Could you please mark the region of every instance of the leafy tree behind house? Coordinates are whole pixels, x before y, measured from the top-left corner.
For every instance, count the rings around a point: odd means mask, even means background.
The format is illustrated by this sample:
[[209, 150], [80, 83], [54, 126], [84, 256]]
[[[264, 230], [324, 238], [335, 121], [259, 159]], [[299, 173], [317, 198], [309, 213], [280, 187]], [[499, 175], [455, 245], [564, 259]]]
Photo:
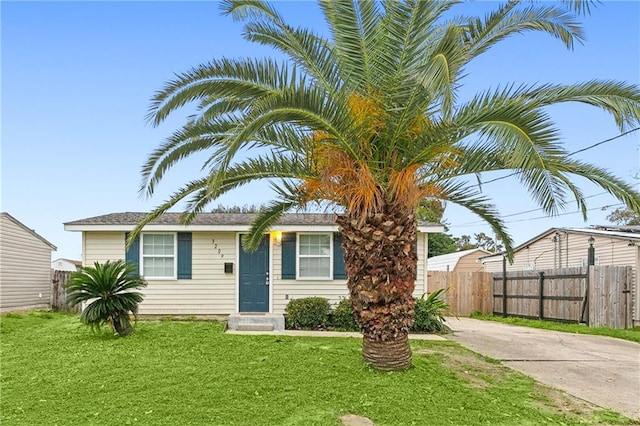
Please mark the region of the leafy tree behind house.
[[500, 252], [504, 250], [504, 246], [497, 238], [495, 239], [482, 232], [478, 233], [474, 233], [472, 237], [468, 235], [463, 235], [459, 237], [454, 237], [453, 240], [457, 251], [462, 251], [477, 248], [483, 249], [492, 252]]
[[586, 103], [609, 113], [620, 128], [640, 124], [640, 87], [627, 83], [599, 79], [577, 84], [511, 84], [487, 89], [462, 102], [459, 93], [470, 64], [509, 37], [535, 31], [556, 38], [568, 48], [585, 39], [576, 14], [589, 4], [581, 0], [544, 4], [511, 0], [484, 17], [468, 17], [463, 3], [452, 1], [322, 1], [320, 5], [329, 34], [327, 38], [304, 28], [293, 28], [273, 6], [259, 0], [222, 1], [223, 12], [244, 23], [244, 38], [269, 46], [287, 56], [284, 63], [271, 59], [215, 59], [177, 75], [154, 96], [149, 113], [150, 122], [158, 126], [172, 113], [194, 101], [198, 112], [152, 153], [143, 168], [142, 193], [151, 196], [158, 182], [172, 166], [191, 154], [207, 152], [204, 174], [187, 183], [147, 216], [130, 235], [130, 242], [144, 225], [185, 199], [186, 224], [222, 195], [255, 180], [269, 180], [277, 198], [260, 212], [243, 244], [249, 249], [256, 249], [264, 233], [287, 211], [321, 203], [336, 206], [345, 255], [348, 288], [357, 322], [363, 333], [363, 361], [385, 371], [407, 368], [412, 364], [408, 335], [413, 319], [417, 255], [413, 249], [417, 236], [416, 213], [422, 199], [438, 199], [463, 206], [487, 222], [511, 255], [513, 244], [496, 209], [472, 180], [485, 172], [510, 171], [548, 215], [557, 214], [574, 199], [585, 216], [588, 209], [574, 178], [584, 177], [640, 213], [640, 193], [607, 171], [569, 156], [547, 107], [570, 102]]
[[219, 204], [210, 210], [213, 213], [258, 213], [265, 206], [259, 205], [255, 205], [255, 204], [239, 206], [235, 205], [231, 206], [226, 206]]
[[[448, 231], [447, 223], [443, 221], [444, 210], [445, 210], [443, 201], [435, 199], [426, 199], [421, 201], [417, 211], [418, 220], [443, 224], [445, 228], [445, 232]], [[428, 257], [436, 256], [451, 253], [457, 250], [455, 242], [452, 236], [446, 233], [429, 234]]]
[[632, 210], [627, 208], [617, 208], [606, 217], [608, 221], [617, 225], [623, 225], [636, 226], [640, 225], [640, 215]]

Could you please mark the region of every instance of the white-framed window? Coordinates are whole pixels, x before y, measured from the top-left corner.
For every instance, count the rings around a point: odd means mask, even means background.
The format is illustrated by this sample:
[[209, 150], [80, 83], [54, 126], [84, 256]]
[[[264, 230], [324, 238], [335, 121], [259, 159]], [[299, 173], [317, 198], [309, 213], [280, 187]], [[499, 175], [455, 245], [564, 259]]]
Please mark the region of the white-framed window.
[[176, 233], [143, 233], [141, 243], [141, 268], [142, 276], [146, 278], [176, 279], [177, 262], [176, 247], [177, 249]]
[[333, 273], [333, 261], [332, 257], [333, 253], [333, 235], [330, 233], [299, 233], [297, 238], [298, 246], [298, 262], [297, 275], [298, 279], [332, 279]]

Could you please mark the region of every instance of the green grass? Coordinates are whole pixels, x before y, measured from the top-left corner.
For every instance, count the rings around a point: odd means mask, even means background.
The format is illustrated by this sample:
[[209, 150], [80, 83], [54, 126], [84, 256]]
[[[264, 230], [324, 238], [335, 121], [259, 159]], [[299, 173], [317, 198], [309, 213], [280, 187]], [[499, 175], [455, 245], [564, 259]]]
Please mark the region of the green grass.
[[490, 363], [452, 342], [413, 342], [415, 367], [405, 372], [385, 373], [370, 370], [361, 363], [361, 340], [351, 338], [311, 338], [272, 336], [226, 335], [222, 323], [190, 321], [146, 321], [138, 323], [135, 334], [126, 338], [116, 338], [106, 332], [97, 335], [80, 324], [77, 316], [36, 312], [23, 315], [8, 315], [1, 318], [1, 425], [339, 425], [339, 416], [349, 413], [366, 416], [379, 425], [516, 425], [629, 424], [629, 420], [613, 412], [600, 410], [566, 397], [500, 365]]
[[530, 327], [534, 328], [545, 329], [570, 333], [597, 335], [605, 336], [627, 340], [634, 342], [640, 343], [640, 328], [624, 329], [615, 329], [607, 327], [589, 327], [583, 324], [567, 323], [543, 320], [537, 320], [515, 317], [504, 317], [495, 315], [473, 314], [471, 317], [473, 318]]

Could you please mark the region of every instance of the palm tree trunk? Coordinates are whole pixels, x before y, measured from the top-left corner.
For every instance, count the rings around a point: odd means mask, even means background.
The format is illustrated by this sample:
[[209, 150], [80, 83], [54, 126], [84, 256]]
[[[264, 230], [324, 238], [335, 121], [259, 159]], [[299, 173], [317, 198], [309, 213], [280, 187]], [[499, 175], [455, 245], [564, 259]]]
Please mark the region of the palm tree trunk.
[[363, 333], [363, 361], [380, 370], [397, 370], [409, 368], [411, 364], [411, 352], [408, 340], [408, 332], [413, 322], [414, 302], [412, 295], [415, 285], [417, 265], [416, 240], [417, 229], [415, 215], [403, 209], [388, 206], [385, 211], [363, 218], [347, 214], [339, 216], [337, 221], [343, 235], [343, 247], [351, 301], [356, 320]]
[[123, 337], [129, 335], [133, 332], [133, 328], [132, 328], [128, 313], [124, 312], [119, 312], [112, 317], [112, 325], [115, 331], [119, 336]]

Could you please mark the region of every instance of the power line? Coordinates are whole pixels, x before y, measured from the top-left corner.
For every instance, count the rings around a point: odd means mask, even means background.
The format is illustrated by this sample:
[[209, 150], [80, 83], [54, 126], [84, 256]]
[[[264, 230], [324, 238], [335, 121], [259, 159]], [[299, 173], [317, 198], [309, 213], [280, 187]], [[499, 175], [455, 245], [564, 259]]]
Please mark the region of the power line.
[[[629, 130], [618, 135], [602, 141], [593, 144], [581, 149], [572, 152], [567, 155], [572, 156], [579, 153], [586, 151], [601, 145], [615, 140], [622, 137], [634, 132], [640, 130], [640, 127], [636, 127], [636, 128]], [[499, 177], [483, 182], [482, 185], [483, 185], [514, 176], [519, 174], [522, 172], [514, 172], [504, 176]]]
[[[580, 211], [571, 212], [561, 213], [550, 217], [548, 215], [531, 218], [515, 220], [511, 221], [503, 222], [506, 224], [521, 222], [535, 220], [548, 219], [552, 219], [556, 217], [576, 214], [583, 213]], [[616, 203], [618, 204], [606, 205], [589, 209], [586, 211], [604, 210], [609, 208], [623, 206], [625, 203]], [[478, 225], [448, 225], [449, 228], [461, 227], [476, 226]]]
[[[548, 216], [541, 216], [532, 218], [522, 219], [506, 222], [507, 223], [514, 223], [532, 220], [548, 219], [552, 219], [556, 217], [575, 214], [582, 213], [581, 211], [572, 212], [562, 213], [556, 215], [552, 217]], [[586, 211], [601, 210], [605, 210], [609, 208], [616, 207], [625, 205], [622, 203], [616, 203], [618, 204], [606, 205], [594, 208], [588, 209]]]
[[640, 130], [640, 126], [630, 130], [622, 133], [617, 136], [604, 140], [586, 147], [579, 150], [573, 152], [568, 155], [571, 156], [581, 152], [583, 152], [614, 140], [638, 130]]
[[[538, 208], [525, 211], [509, 214], [501, 217], [504, 218], [518, 216], [520, 215], [544, 210], [543, 208]], [[486, 223], [485, 221], [480, 220], [475, 222], [464, 223], [460, 225], [455, 226], [461, 227], [474, 226]], [[584, 199], [588, 199], [604, 195], [609, 193], [606, 191], [600, 193], [592, 195], [582, 198]]]

